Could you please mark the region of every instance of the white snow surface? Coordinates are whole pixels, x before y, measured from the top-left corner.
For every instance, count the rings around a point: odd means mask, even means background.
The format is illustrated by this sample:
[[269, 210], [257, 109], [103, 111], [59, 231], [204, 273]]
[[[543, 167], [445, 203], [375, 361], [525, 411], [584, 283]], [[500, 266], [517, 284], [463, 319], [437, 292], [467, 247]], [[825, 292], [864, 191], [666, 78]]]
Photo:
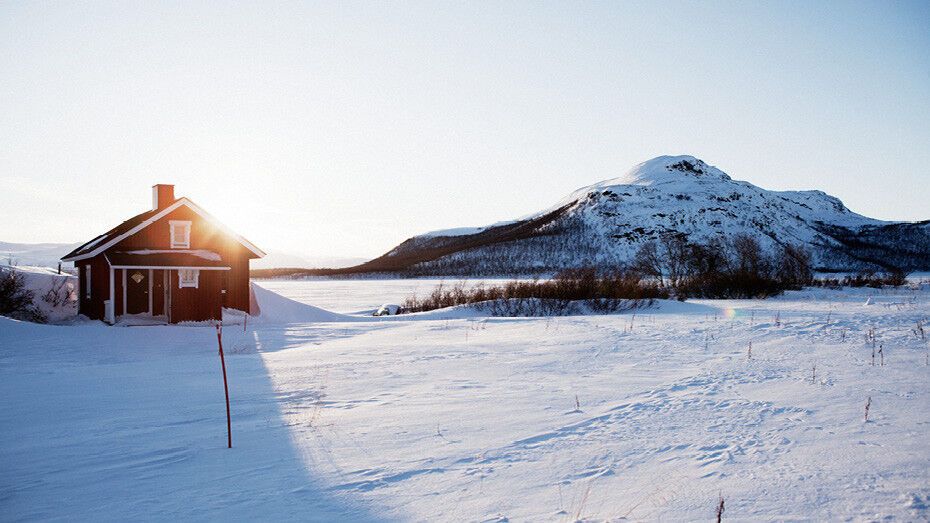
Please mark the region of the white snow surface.
[[280, 295], [264, 288], [260, 285], [252, 283], [252, 288], [259, 305], [260, 312], [256, 320], [267, 324], [284, 324], [291, 323], [357, 321], [357, 317], [331, 312], [315, 306], [299, 302]]
[[[226, 449], [225, 410], [215, 331], [211, 326], [108, 327], [88, 320], [67, 326], [36, 325], [0, 318], [0, 415], [0, 520], [77, 520], [526, 521], [710, 520], [720, 494], [726, 500], [725, 520], [926, 520], [930, 515], [930, 372], [928, 346], [913, 330], [930, 316], [930, 286], [909, 289], [805, 290], [768, 300], [661, 302], [658, 307], [633, 314], [547, 318], [482, 318], [465, 309], [379, 319], [331, 313], [255, 288], [264, 319], [224, 327], [223, 340], [229, 376], [234, 449]], [[381, 280], [360, 280], [338, 287], [321, 287], [353, 303], [347, 311], [377, 295]], [[871, 328], [884, 355], [883, 367], [864, 338]], [[292, 297], [320, 294], [291, 287]], [[869, 421], [863, 421], [867, 398], [871, 398]]]

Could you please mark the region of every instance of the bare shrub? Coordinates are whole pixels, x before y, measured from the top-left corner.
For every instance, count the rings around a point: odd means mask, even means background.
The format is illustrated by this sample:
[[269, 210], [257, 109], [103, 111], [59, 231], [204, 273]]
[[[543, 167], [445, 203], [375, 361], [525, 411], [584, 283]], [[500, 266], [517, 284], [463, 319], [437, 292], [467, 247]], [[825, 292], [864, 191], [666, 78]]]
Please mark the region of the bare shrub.
[[810, 284], [816, 286], [828, 288], [858, 287], [881, 288], [887, 286], [898, 287], [907, 283], [908, 272], [900, 269], [893, 268], [883, 273], [877, 273], [873, 271], [863, 271], [853, 275], [846, 275], [842, 279], [836, 278], [820, 278], [812, 280]]
[[551, 316], [582, 313], [588, 311], [605, 313], [629, 310], [646, 304], [657, 298], [665, 298], [669, 294], [655, 283], [643, 281], [638, 274], [627, 271], [611, 271], [599, 273], [593, 268], [564, 270], [550, 280], [510, 281], [500, 285], [485, 286], [480, 285], [468, 290], [463, 283], [450, 287], [441, 284], [423, 299], [413, 295], [406, 299], [403, 305], [404, 312], [418, 312], [468, 304], [477, 304], [493, 316]]
[[777, 295], [788, 289], [798, 289], [812, 281], [811, 254], [802, 247], [789, 244], [784, 245], [775, 253], [767, 253], [753, 236], [739, 234], [728, 239], [720, 238], [704, 243], [689, 242], [681, 235], [664, 236], [660, 243], [651, 242], [643, 245], [634, 257], [631, 268], [644, 277], [653, 279], [661, 286], [669, 288], [679, 300], [691, 297], [716, 298], [761, 298]]
[[74, 284], [65, 278], [56, 278], [42, 297], [43, 301], [54, 307], [58, 307], [70, 302], [76, 301], [77, 298], [75, 292]]
[[777, 269], [777, 276], [782, 283], [790, 288], [797, 289], [810, 284], [813, 279], [813, 274], [811, 260], [811, 254], [809, 250], [799, 245], [785, 244], [776, 259]]

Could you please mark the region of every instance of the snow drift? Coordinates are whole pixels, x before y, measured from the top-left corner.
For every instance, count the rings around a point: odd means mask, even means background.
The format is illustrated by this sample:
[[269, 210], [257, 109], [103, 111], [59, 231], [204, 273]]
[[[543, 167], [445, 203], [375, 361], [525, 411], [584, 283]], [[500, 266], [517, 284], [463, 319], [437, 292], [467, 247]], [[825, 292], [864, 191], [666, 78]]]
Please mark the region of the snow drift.
[[33, 293], [32, 305], [42, 318], [50, 322], [59, 322], [73, 318], [77, 313], [77, 278], [67, 273], [58, 274], [56, 270], [43, 267], [25, 266], [2, 266], [0, 271], [14, 271], [23, 281], [25, 290]]
[[359, 321], [360, 318], [332, 312], [310, 305], [298, 302], [266, 289], [252, 282], [252, 289], [259, 306], [260, 312], [254, 320], [259, 322], [271, 324], [322, 322], [334, 322]]

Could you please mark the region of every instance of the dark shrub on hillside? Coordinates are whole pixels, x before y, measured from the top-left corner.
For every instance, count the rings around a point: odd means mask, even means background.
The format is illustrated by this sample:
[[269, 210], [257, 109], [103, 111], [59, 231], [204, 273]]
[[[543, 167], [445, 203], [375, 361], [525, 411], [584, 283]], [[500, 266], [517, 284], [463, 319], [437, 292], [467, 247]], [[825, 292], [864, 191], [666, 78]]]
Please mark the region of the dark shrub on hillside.
[[777, 278], [790, 288], [799, 288], [810, 284], [813, 279], [813, 275], [810, 251], [803, 247], [791, 244], [787, 244], [782, 247], [782, 251], [776, 260]]
[[706, 243], [689, 242], [682, 234], [671, 234], [662, 237], [658, 242], [645, 243], [635, 255], [632, 265], [633, 270], [646, 277], [654, 279], [660, 285], [671, 290], [678, 299], [692, 297], [715, 298], [751, 298], [775, 296], [789, 289], [797, 289], [809, 283], [812, 278], [810, 253], [802, 247], [786, 244], [776, 253], [767, 253], [753, 236], [737, 235], [727, 240], [716, 239]]
[[887, 286], [899, 287], [907, 282], [908, 272], [898, 269], [893, 269], [885, 273], [876, 273], [869, 271], [859, 273], [855, 275], [848, 275], [842, 278], [818, 278], [811, 283], [816, 286], [830, 288], [853, 287], [860, 287], [881, 288]]
[[17, 272], [11, 268], [0, 268], [0, 315], [22, 320], [36, 322], [46, 322], [46, 317], [34, 305], [34, 293], [26, 288], [24, 278]]

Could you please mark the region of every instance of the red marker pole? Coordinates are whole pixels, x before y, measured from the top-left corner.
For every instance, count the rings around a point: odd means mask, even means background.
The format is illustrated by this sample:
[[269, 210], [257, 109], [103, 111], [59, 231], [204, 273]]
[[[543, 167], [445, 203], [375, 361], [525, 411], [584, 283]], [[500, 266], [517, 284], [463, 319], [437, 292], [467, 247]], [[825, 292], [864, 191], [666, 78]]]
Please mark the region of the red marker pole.
[[218, 343], [219, 349], [219, 353], [223, 375], [226, 404], [227, 424], [228, 448], [232, 448], [231, 431], [231, 422], [230, 407], [228, 387], [226, 368], [221, 336], [222, 332], [222, 324], [218, 323], [216, 326]]

